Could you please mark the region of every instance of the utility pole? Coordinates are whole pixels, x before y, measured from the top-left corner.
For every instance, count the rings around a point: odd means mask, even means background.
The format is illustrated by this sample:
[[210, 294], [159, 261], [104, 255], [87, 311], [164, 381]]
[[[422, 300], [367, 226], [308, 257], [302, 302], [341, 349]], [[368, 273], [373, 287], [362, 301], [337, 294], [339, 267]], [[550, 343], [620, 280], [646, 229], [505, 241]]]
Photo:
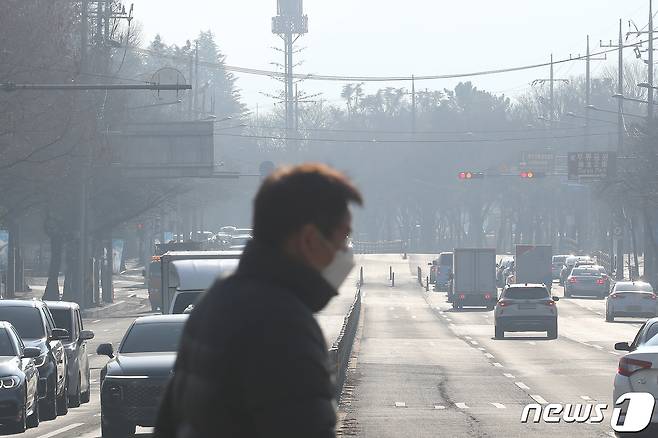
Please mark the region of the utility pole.
[[652, 124], [654, 111], [654, 92], [653, 88], [654, 84], [654, 42], [653, 40], [654, 36], [653, 13], [653, 0], [649, 0], [649, 11], [648, 48], [648, 81], [649, 85], [648, 92], [648, 122]]
[[194, 68], [194, 75], [195, 87], [193, 95], [193, 106], [194, 118], [199, 118], [198, 105], [199, 81], [199, 44], [197, 40], [195, 43]]
[[[623, 30], [622, 19], [619, 19], [619, 33], [617, 46], [613, 44], [612, 41], [608, 44], [599, 43], [601, 48], [609, 48], [616, 47], [618, 54], [618, 68], [617, 101], [618, 105], [617, 124], [618, 131], [617, 146], [617, 156], [621, 158], [624, 154], [624, 138], [625, 134], [624, 111], [624, 56], [623, 52], [624, 48]], [[616, 237], [616, 251], [610, 252], [612, 257], [612, 252], [616, 252], [617, 262], [615, 268], [617, 280], [624, 280], [624, 258], [625, 252], [624, 241], [625, 219], [623, 207], [613, 214], [613, 230], [620, 226], [622, 230], [622, 235]], [[612, 238], [615, 238], [613, 234]]]
[[551, 127], [552, 129], [555, 118], [554, 95], [554, 65], [553, 54], [551, 54], [550, 61], [550, 77], [549, 81], [550, 83], [550, 101], [549, 105], [550, 113]]

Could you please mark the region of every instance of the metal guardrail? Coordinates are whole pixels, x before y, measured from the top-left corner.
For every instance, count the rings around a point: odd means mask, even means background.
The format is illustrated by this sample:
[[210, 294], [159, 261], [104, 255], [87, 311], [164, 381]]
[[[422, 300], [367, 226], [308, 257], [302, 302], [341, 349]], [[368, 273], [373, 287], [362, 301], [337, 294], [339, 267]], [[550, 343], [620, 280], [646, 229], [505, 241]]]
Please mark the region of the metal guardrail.
[[340, 401], [343, 387], [346, 377], [348, 366], [361, 312], [361, 285], [359, 284], [356, 292], [355, 299], [346, 316], [341, 330], [336, 340], [328, 352], [331, 369], [335, 379], [336, 400]]
[[405, 246], [403, 240], [396, 240], [394, 241], [377, 241], [373, 242], [357, 241], [353, 241], [353, 252], [360, 254], [401, 254], [405, 252]]

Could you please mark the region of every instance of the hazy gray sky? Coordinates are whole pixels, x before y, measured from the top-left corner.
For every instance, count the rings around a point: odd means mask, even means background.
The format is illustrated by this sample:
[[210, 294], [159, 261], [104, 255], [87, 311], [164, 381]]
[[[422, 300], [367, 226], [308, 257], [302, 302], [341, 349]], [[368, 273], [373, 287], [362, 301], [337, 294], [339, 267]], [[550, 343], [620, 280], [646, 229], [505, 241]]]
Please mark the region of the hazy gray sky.
[[[648, 0], [481, 0], [459, 1], [431, 0], [305, 0], [304, 6], [309, 18], [309, 34], [300, 39], [299, 45], [307, 48], [297, 57], [304, 62], [296, 71], [302, 73], [371, 76], [448, 74], [547, 62], [552, 52], [559, 59], [585, 52], [586, 34], [591, 34], [593, 49], [598, 49], [599, 40], [617, 39], [619, 17], [624, 19], [624, 31], [630, 18], [643, 27], [648, 20]], [[276, 0], [188, 0], [184, 2], [169, 0], [134, 0], [136, 18], [142, 23], [146, 42], [159, 32], [167, 43], [183, 44], [186, 39], [194, 39], [200, 30], [212, 30], [230, 65], [272, 70], [270, 63], [282, 61], [282, 55], [271, 47], [282, 47], [282, 41], [271, 33], [271, 17], [276, 13]], [[523, 91], [533, 79], [548, 76], [548, 68], [515, 73], [472, 78], [479, 88], [514, 96]], [[271, 108], [273, 102], [259, 92], [273, 93], [281, 84], [271, 79], [239, 74], [238, 85], [246, 102], [252, 110], [258, 102], [261, 108]], [[308, 81], [299, 86], [309, 93], [323, 92], [324, 100], [339, 104], [341, 84]], [[574, 62], [556, 68], [556, 76], [566, 77], [584, 72], [584, 62]], [[418, 83], [416, 87], [433, 89], [450, 88], [457, 83], [454, 79]], [[615, 63], [593, 63], [594, 74]], [[368, 90], [398, 84], [373, 84]], [[628, 59], [634, 58], [629, 49]]]

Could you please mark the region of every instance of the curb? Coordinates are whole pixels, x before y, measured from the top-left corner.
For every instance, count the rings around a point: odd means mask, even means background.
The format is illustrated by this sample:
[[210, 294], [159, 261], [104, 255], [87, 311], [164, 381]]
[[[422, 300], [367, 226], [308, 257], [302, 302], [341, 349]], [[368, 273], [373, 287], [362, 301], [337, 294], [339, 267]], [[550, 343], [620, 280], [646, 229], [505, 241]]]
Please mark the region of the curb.
[[130, 303], [126, 303], [126, 301], [121, 300], [114, 303], [109, 304], [101, 307], [95, 307], [82, 310], [82, 317], [90, 319], [93, 318], [101, 318], [107, 316], [107, 314], [111, 312], [115, 312], [117, 309], [121, 309], [125, 307], [130, 307]]
[[361, 289], [359, 284], [354, 301], [344, 320], [343, 326], [336, 340], [328, 352], [330, 368], [335, 379], [335, 396], [336, 400], [340, 400], [346, 377], [349, 362], [361, 312]]

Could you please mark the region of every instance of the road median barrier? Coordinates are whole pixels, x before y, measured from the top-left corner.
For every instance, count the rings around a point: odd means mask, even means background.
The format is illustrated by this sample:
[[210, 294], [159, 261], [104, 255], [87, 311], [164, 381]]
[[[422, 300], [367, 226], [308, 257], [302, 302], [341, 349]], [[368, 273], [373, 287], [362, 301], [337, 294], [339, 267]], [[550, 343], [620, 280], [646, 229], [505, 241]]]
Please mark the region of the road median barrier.
[[334, 343], [329, 350], [329, 363], [335, 382], [336, 398], [339, 402], [346, 376], [347, 369], [358, 325], [361, 309], [361, 289], [359, 286], [356, 292], [354, 301], [344, 319], [343, 325], [339, 334]]

